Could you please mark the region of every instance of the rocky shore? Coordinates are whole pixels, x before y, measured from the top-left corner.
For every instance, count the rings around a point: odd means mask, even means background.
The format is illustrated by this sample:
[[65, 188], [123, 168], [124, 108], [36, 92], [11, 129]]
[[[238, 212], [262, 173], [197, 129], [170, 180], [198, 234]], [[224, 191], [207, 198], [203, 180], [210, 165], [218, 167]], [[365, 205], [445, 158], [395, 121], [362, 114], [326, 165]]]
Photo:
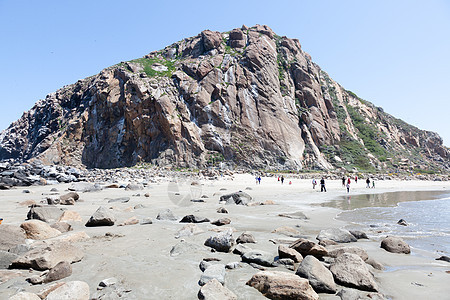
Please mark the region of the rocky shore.
[[[261, 184], [255, 184], [254, 175], [215, 171], [195, 172], [177, 172], [154, 168], [143, 169], [81, 170], [74, 168], [1, 164], [2, 185], [9, 190], [0, 191], [1, 212], [0, 237], [0, 298], [5, 299], [277, 299], [409, 299], [420, 297], [443, 299], [450, 291], [442, 282], [448, 279], [450, 266], [445, 259], [437, 260], [429, 255], [412, 255], [408, 244], [397, 237], [374, 238], [370, 229], [353, 230], [345, 223], [334, 218], [339, 210], [310, 205], [330, 200], [343, 193], [338, 174], [327, 173], [327, 194], [312, 190], [310, 177], [323, 176], [318, 174], [285, 174], [287, 181], [282, 186], [274, 174], [263, 174]], [[449, 190], [448, 177], [427, 177], [430, 181], [420, 181], [415, 177], [401, 183], [403, 190]], [[352, 193], [382, 192], [400, 189], [397, 178], [378, 175], [378, 190], [366, 191], [362, 182]]]
[[[162, 182], [178, 178], [196, 180], [217, 180], [224, 176], [232, 176], [235, 174], [252, 174], [265, 177], [278, 177], [284, 174], [292, 179], [308, 179], [324, 177], [329, 180], [340, 180], [344, 174], [349, 173], [337, 170], [326, 172], [307, 172], [303, 173], [293, 172], [278, 173], [274, 172], [256, 171], [248, 169], [240, 169], [235, 171], [215, 169], [206, 169], [201, 171], [187, 169], [183, 171], [177, 170], [173, 170], [152, 166], [144, 166], [132, 168], [102, 169], [93, 169], [79, 168], [61, 165], [44, 165], [38, 161], [30, 163], [18, 163], [5, 161], [0, 163], [0, 189], [4, 190], [16, 186], [54, 185], [52, 184], [78, 182], [82, 181], [89, 182], [113, 182], [138, 181], [144, 184]], [[378, 181], [383, 180], [402, 180], [449, 181], [450, 175], [432, 174], [416, 174], [414, 175], [402, 173], [398, 174], [365, 174], [356, 172], [360, 178], [365, 178], [369, 177]]]

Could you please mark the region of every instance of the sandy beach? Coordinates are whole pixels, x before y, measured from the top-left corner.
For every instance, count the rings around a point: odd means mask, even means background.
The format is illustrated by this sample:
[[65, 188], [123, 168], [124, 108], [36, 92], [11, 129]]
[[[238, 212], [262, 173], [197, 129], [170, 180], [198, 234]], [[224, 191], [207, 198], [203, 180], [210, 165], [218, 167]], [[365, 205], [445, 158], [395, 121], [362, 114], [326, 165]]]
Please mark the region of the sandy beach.
[[[320, 230], [328, 228], [346, 228], [350, 224], [336, 219], [339, 209], [319, 205], [348, 194], [339, 181], [326, 181], [327, 193], [321, 193], [319, 184], [313, 191], [310, 179], [294, 179], [287, 176], [283, 185], [274, 177], [262, 177], [261, 184], [257, 185], [253, 175], [236, 174], [219, 178], [218, 180], [198, 179], [177, 180], [173, 178], [157, 178], [141, 190], [126, 190], [122, 188], [105, 188], [100, 191], [80, 193], [80, 200], [73, 205], [60, 206], [68, 210], [77, 212], [82, 218], [81, 222], [69, 221], [73, 229], [57, 238], [69, 237], [80, 232], [85, 232], [89, 238], [72, 242], [85, 254], [81, 261], [72, 264], [73, 274], [59, 281], [83, 281], [89, 284], [91, 297], [96, 294], [99, 283], [106, 278], [116, 277], [121, 288], [122, 299], [196, 299], [200, 287], [198, 282], [202, 274], [198, 264], [205, 258], [217, 258], [222, 263], [240, 262], [240, 267], [226, 271], [225, 286], [241, 299], [266, 299], [259, 291], [245, 284], [259, 270], [241, 261], [241, 256], [232, 253], [212, 252], [210, 247], [204, 245], [205, 240], [223, 228], [232, 228], [234, 239], [246, 230], [255, 236], [257, 244], [245, 244], [251, 248], [270, 252], [276, 258], [278, 245], [274, 243], [295, 241], [299, 236], [317, 242], [316, 237]], [[369, 235], [370, 239], [349, 243], [366, 250], [369, 256], [383, 265], [385, 270], [370, 268], [379, 287], [379, 292], [387, 299], [446, 299], [450, 293], [449, 279], [450, 263], [443, 261], [436, 261], [437, 255], [412, 248], [412, 254], [394, 254], [380, 248], [380, 240]], [[66, 193], [71, 184], [37, 186], [0, 191], [0, 218], [4, 219], [0, 226], [9, 225], [18, 226], [25, 221], [29, 207], [19, 204], [30, 199], [38, 203], [44, 200], [52, 188], [56, 188], [61, 196]], [[375, 189], [366, 189], [364, 180], [360, 179], [357, 184], [352, 183], [349, 195], [403, 191], [450, 191], [450, 182], [400, 181], [395, 180], [377, 181]], [[19, 270], [20, 276], [7, 280], [0, 269], [0, 299], [6, 299], [20, 291], [36, 293], [55, 283], [31, 285], [24, 279], [40, 271]], [[208, 222], [195, 224], [201, 231], [193, 235], [177, 237], [178, 231], [187, 224], [178, 222], [182, 217], [191, 214], [207, 218], [212, 221], [226, 217], [232, 222], [224, 226], [216, 226]], [[84, 225], [100, 205], [110, 209], [117, 218], [114, 226], [88, 227]], [[244, 190], [257, 202], [269, 204], [251, 206], [219, 204], [220, 195]], [[140, 222], [148, 217], [153, 224], [116, 226], [135, 216]], [[170, 209], [178, 221], [157, 220], [156, 215], [166, 209]], [[302, 211], [309, 218], [305, 220], [280, 217], [279, 213], [291, 213]], [[108, 199], [114, 199], [120, 197], [130, 197], [127, 203], [108, 203]], [[341, 299], [336, 295], [319, 293], [320, 299]], [[295, 273], [281, 266], [264, 268]], [[222, 206], [228, 210], [228, 214], [217, 213], [217, 209]], [[178, 252], [173, 250], [173, 246], [183, 244]], [[365, 297], [369, 292], [359, 291], [361, 297]], [[205, 202], [192, 202], [191, 199], [201, 199]], [[287, 225], [291, 230], [278, 229]]]

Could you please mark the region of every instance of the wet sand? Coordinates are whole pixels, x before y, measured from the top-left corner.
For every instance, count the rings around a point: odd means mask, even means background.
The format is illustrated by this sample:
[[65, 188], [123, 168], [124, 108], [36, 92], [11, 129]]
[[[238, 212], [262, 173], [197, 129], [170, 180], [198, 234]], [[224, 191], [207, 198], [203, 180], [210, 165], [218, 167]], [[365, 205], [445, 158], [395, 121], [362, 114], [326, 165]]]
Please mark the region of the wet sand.
[[[117, 277], [123, 286], [130, 290], [125, 299], [197, 299], [198, 281], [202, 273], [198, 266], [202, 259], [208, 257], [220, 258], [224, 264], [240, 260], [240, 256], [230, 253], [213, 253], [202, 243], [220, 227], [207, 223], [196, 224], [205, 232], [179, 239], [175, 238], [176, 232], [185, 225], [174, 221], [156, 221], [157, 212], [169, 208], [180, 218], [188, 214], [203, 216], [213, 220], [223, 217], [231, 218], [231, 224], [224, 227], [235, 228], [235, 238], [245, 231], [251, 232], [259, 243], [249, 245], [252, 249], [264, 250], [277, 255], [277, 246], [270, 239], [296, 239], [272, 231], [281, 226], [289, 226], [298, 230], [300, 235], [314, 240], [320, 230], [333, 227], [343, 228], [349, 224], [334, 217], [341, 211], [334, 207], [324, 207], [317, 205], [347, 194], [339, 181], [327, 182], [327, 193], [320, 193], [317, 188], [313, 190], [310, 180], [293, 180], [290, 186], [288, 176], [283, 186], [274, 178], [262, 178], [261, 185], [256, 185], [252, 175], [235, 175], [233, 180], [227, 177], [216, 180], [198, 180], [199, 185], [192, 186], [190, 181], [174, 183], [164, 182], [152, 184], [140, 191], [126, 191], [122, 189], [106, 189], [102, 191], [79, 194], [83, 201], [64, 208], [78, 212], [84, 222], [72, 222], [74, 232], [85, 231], [91, 239], [76, 243], [85, 253], [84, 260], [73, 265], [73, 274], [61, 281], [81, 280], [88, 283], [93, 294], [101, 280], [111, 277]], [[387, 266], [385, 271], [372, 270], [379, 285], [381, 294], [394, 299], [443, 299], [450, 294], [450, 286], [444, 284], [450, 277], [445, 271], [450, 270], [450, 264], [433, 258], [389, 253], [379, 247], [381, 241], [373, 239], [354, 243], [368, 252], [370, 256]], [[18, 204], [25, 200], [41, 201], [44, 197], [41, 193], [48, 193], [52, 187], [57, 187], [62, 195], [69, 185], [22, 188], [6, 191], [0, 191], [1, 217], [5, 219], [3, 224], [21, 225], [29, 209]], [[450, 191], [450, 184], [446, 182], [411, 181], [407, 182], [379, 181], [376, 189], [365, 189], [365, 183], [361, 182], [352, 186], [351, 194], [394, 192], [401, 190]], [[259, 271], [244, 263], [241, 268], [227, 271], [225, 285], [241, 299], [265, 299], [258, 291], [244, 284]], [[113, 208], [118, 224], [133, 216], [141, 220], [147, 217], [152, 218], [154, 224], [87, 228], [83, 225], [100, 205]], [[259, 202], [274, 201], [276, 205], [252, 206], [225, 205], [230, 213], [226, 215], [217, 213], [220, 195], [243, 190]], [[42, 289], [43, 285], [31, 286], [20, 277], [0, 284], [0, 299], [6, 299], [20, 290], [36, 292]], [[178, 256], [171, 256], [170, 251], [181, 239], [197, 246]], [[278, 213], [301, 211], [308, 216], [308, 220], [290, 219], [278, 216]], [[106, 198], [126, 197], [132, 198], [129, 202], [108, 204]], [[189, 200], [198, 197], [206, 194], [205, 203], [194, 203]], [[321, 299], [340, 299], [334, 295], [319, 294]], [[137, 204], [145, 205], [140, 209], [132, 209]], [[25, 189], [32, 190], [30, 194], [21, 193]], [[113, 237], [105, 237], [106, 232], [112, 233]], [[273, 269], [287, 271], [284, 267], [278, 267]], [[142, 196], [148, 192], [151, 197]], [[28, 271], [23, 272], [29, 277]], [[401, 268], [408, 265], [408, 269]]]

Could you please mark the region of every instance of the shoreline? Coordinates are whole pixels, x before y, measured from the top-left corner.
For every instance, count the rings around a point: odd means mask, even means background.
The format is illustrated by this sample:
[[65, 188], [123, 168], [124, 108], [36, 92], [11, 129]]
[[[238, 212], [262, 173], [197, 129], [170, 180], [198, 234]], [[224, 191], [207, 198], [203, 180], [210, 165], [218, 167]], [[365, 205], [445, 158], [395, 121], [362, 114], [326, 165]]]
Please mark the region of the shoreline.
[[[223, 228], [207, 223], [195, 224], [204, 232], [176, 239], [177, 232], [186, 224], [170, 221], [161, 221], [154, 219], [160, 210], [170, 208], [178, 218], [191, 213], [214, 220], [223, 217], [231, 218], [231, 224], [224, 226], [235, 228], [234, 238], [245, 231], [252, 232], [258, 244], [249, 244], [252, 248], [269, 252], [276, 256], [277, 246], [271, 240], [295, 240], [297, 237], [289, 237], [289, 232], [277, 233], [273, 231], [284, 226], [297, 230], [297, 236], [303, 236], [314, 242], [319, 230], [327, 228], [344, 228], [350, 224], [336, 218], [340, 211], [336, 208], [324, 207], [316, 205], [347, 195], [339, 181], [327, 181], [327, 193], [313, 191], [310, 179], [292, 179], [292, 185], [278, 183], [276, 177], [263, 177], [260, 185], [255, 184], [254, 176], [237, 174], [232, 177], [226, 176], [218, 180], [194, 179], [178, 180], [174, 187], [173, 178], [156, 178], [141, 191], [126, 191], [122, 189], [109, 189], [79, 194], [83, 201], [63, 208], [78, 211], [84, 222], [72, 222], [73, 231], [62, 236], [85, 231], [91, 238], [76, 243], [86, 254], [81, 262], [72, 264], [74, 274], [61, 281], [78, 280], [88, 282], [92, 294], [96, 293], [97, 283], [106, 278], [117, 277], [123, 286], [131, 290], [130, 294], [138, 299], [151, 294], [150, 300], [157, 297], [185, 299], [195, 299], [199, 288], [197, 282], [202, 273], [197, 265], [204, 257], [218, 257], [225, 263], [241, 260], [239, 256], [229, 253], [211, 252], [202, 243], [216, 231]], [[372, 270], [383, 294], [394, 299], [406, 299], [420, 295], [441, 298], [450, 293], [449, 288], [439, 283], [448, 280], [450, 266], [447, 262], [437, 261], [413, 255], [392, 254], [382, 249], [378, 240], [361, 240], [350, 244], [365, 249], [369, 255], [391, 269], [384, 271]], [[17, 204], [25, 200], [39, 201], [55, 186], [62, 195], [71, 184], [59, 184], [52, 186], [24, 187], [0, 192], [4, 223], [17, 226], [25, 220], [28, 208]], [[258, 271], [243, 262], [241, 268], [226, 271], [226, 287], [243, 299], [265, 299], [257, 290], [244, 284]], [[118, 224], [134, 216], [140, 220], [150, 217], [154, 224], [87, 228], [83, 225], [99, 205], [110, 206], [116, 215]], [[390, 181], [377, 181], [378, 186], [369, 192], [378, 193], [410, 189], [419, 190], [450, 190], [449, 182], [407, 181], [396, 182]], [[221, 195], [240, 190], [247, 192], [258, 202], [274, 201], [275, 205], [250, 206], [226, 205], [229, 214], [217, 214], [216, 209], [221, 206], [218, 200]], [[7, 298], [16, 292], [10, 286], [37, 293], [43, 286], [31, 286], [20, 276], [0, 285], [0, 297]], [[169, 254], [173, 246], [179, 244], [181, 239], [188, 243], [198, 245], [175, 257]], [[301, 211], [310, 219], [305, 220], [284, 218], [277, 214]], [[128, 203], [107, 204], [106, 198], [131, 197]], [[362, 182], [351, 189], [352, 195], [364, 194], [366, 184]], [[319, 293], [321, 299], [339, 299], [338, 296]], [[204, 194], [204, 203], [189, 202], [192, 197], [200, 198]], [[401, 268], [410, 265], [418, 267], [414, 270]], [[104, 237], [106, 232], [114, 234], [111, 238]], [[284, 267], [275, 267], [276, 270], [287, 271]], [[32, 193], [26, 194], [21, 191], [29, 189]], [[145, 207], [140, 209], [133, 208], [140, 204]], [[144, 197], [144, 193], [149, 193], [150, 197]], [[194, 180], [197, 184], [191, 185]]]

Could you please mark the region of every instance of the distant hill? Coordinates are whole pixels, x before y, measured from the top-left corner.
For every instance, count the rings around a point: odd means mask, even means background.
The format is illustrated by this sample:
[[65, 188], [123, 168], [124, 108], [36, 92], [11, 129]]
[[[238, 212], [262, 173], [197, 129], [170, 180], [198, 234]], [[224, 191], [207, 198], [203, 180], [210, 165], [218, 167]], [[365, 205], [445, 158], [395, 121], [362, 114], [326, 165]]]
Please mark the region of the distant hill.
[[267, 26], [257, 25], [249, 28], [245, 26], [223, 33], [206, 30], [197, 36], [188, 38], [132, 61], [123, 62], [105, 69], [98, 74], [62, 88], [36, 103], [34, 107], [0, 134], [0, 159], [30, 160], [39, 159], [45, 163], [57, 163], [99, 168], [129, 167], [144, 161], [163, 166], [201, 168], [222, 164], [262, 169], [323, 169], [344, 168], [348, 170], [371, 171], [379, 170], [429, 172], [446, 172], [450, 170], [450, 150], [444, 146], [438, 134], [418, 129], [386, 113], [382, 109], [346, 90], [327, 75], [302, 49], [298, 40], [278, 36]]

